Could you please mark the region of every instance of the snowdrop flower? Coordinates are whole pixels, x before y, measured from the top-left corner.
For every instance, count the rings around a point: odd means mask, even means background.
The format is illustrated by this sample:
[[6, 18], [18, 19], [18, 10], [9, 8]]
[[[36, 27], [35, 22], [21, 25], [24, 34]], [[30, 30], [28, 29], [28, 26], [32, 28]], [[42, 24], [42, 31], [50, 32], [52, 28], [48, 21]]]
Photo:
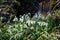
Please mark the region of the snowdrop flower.
[[47, 28], [48, 24], [48, 23], [43, 22], [42, 21], [41, 26], [45, 25]]
[[28, 17], [28, 15], [25, 15], [25, 17]]
[[38, 16], [36, 12], [34, 16], [33, 17], [33, 18], [37, 18]]
[[48, 23], [43, 24], [47, 27], [48, 25]]
[[23, 19], [24, 19], [24, 16], [20, 17]]
[[31, 24], [35, 24], [35, 21], [31, 21]]
[[47, 26], [45, 27], [48, 27], [48, 23], [44, 24]]
[[37, 18], [42, 18], [42, 15], [41, 14], [37, 14], [40, 16]]
[[48, 23], [43, 22], [39, 22], [37, 23], [41, 26], [44, 26], [44, 24], [47, 28], [48, 24]]
[[26, 15], [25, 18], [25, 20], [29, 20], [30, 19], [28, 15]]
[[18, 19], [15, 15], [15, 19], [14, 17], [13, 21], [18, 21]]
[[41, 22], [36, 22], [40, 25], [41, 25]]
[[23, 18], [20, 18], [20, 21], [23, 22]]
[[28, 20], [25, 22], [30, 26], [31, 23], [30, 22], [32, 21]]
[[40, 23], [43, 25], [45, 25], [45, 22]]
[[19, 21], [23, 22], [24, 20], [24, 16], [22, 16]]
[[43, 24], [42, 21], [40, 25], [42, 28]]

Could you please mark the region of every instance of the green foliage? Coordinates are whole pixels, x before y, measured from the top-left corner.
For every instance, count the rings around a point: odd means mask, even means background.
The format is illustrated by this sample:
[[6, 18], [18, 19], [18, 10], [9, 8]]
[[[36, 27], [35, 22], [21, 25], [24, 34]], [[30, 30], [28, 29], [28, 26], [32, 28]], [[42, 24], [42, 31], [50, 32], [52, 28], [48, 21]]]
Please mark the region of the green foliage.
[[18, 22], [17, 24], [17, 21], [16, 16], [13, 21], [15, 21], [14, 25], [12, 22], [11, 26], [9, 23], [3, 26], [4, 27], [0, 29], [1, 36], [0, 37], [1, 40], [58, 40], [55, 34], [56, 30], [55, 32], [56, 28], [57, 27], [53, 26], [52, 21], [53, 23], [53, 16], [49, 16], [49, 14], [46, 18], [44, 17], [40, 18], [36, 17], [37, 18], [31, 18], [27, 15], [23, 15], [25, 16], [22, 16]]
[[58, 17], [59, 19], [60, 17], [60, 10], [55, 10], [54, 13], [54, 15]]
[[60, 10], [55, 10], [53, 14], [55, 16], [54, 20], [54, 24], [58, 26], [57, 27], [60, 31]]

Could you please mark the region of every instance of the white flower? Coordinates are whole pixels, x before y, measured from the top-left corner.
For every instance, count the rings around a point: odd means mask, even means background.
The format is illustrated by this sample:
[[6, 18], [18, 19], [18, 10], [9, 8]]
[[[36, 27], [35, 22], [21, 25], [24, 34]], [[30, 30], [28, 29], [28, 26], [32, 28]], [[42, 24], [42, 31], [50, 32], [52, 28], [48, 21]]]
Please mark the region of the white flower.
[[36, 22], [40, 25], [41, 25], [41, 22]]
[[25, 18], [26, 21], [30, 19], [28, 15], [26, 15]]
[[33, 18], [37, 18], [38, 16], [36, 12], [34, 16], [33, 17]]
[[47, 28], [48, 24], [49, 23], [42, 22], [36, 22], [41, 26], [46, 26]]
[[24, 16], [22, 16], [19, 21], [23, 22], [24, 20]]
[[14, 17], [13, 21], [18, 21], [18, 19], [15, 15], [15, 19]]
[[20, 21], [23, 22], [23, 18], [20, 18]]
[[45, 25], [45, 22], [40, 23], [43, 25]]
[[31, 24], [35, 24], [35, 21], [31, 21]]
[[24, 16], [20, 17], [23, 19], [24, 19]]
[[43, 25], [47, 27], [48, 25], [48, 23], [42, 22], [41, 25], [42, 27]]
[[37, 14], [40, 16], [37, 18], [42, 18], [42, 15], [41, 14]]
[[25, 22], [30, 26], [31, 23], [30, 22], [32, 21], [28, 20]]

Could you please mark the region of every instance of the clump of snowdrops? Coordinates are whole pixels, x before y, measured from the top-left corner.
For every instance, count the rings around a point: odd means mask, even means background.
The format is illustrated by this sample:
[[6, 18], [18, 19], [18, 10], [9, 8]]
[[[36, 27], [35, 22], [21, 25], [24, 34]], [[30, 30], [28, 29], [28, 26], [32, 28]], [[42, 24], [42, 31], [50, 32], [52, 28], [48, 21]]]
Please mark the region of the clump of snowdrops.
[[27, 15], [29, 14], [21, 16], [20, 20], [18, 21], [16, 17], [15, 17], [13, 21], [14, 21], [16, 22], [11, 24], [7, 23], [7, 24], [2, 27], [4, 28], [0, 28], [0, 40], [58, 40], [55, 34], [56, 30], [56, 27], [52, 24], [53, 20], [53, 16], [49, 15], [46, 17], [42, 17], [40, 18], [37, 16], [33, 18], [31, 18]]

